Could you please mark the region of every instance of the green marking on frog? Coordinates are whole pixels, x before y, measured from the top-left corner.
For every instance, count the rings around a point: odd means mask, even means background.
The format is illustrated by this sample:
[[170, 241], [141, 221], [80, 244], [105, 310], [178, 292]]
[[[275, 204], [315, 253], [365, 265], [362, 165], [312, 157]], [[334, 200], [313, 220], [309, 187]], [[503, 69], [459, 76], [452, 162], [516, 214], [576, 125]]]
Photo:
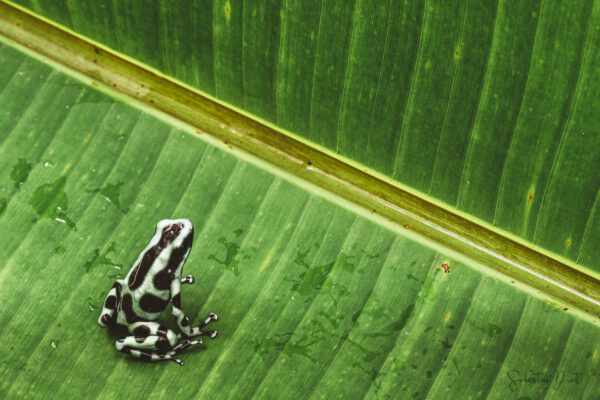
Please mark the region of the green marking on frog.
[[[174, 356], [190, 346], [203, 343], [201, 339], [189, 340], [201, 336], [217, 337], [217, 331], [201, 331], [203, 327], [217, 319], [217, 314], [211, 313], [199, 326], [191, 327], [190, 322], [181, 309], [180, 284], [185, 283], [193, 283], [194, 279], [191, 275], [181, 279], [183, 266], [190, 252], [193, 240], [193, 225], [188, 219], [164, 220], [157, 223], [155, 234], [142, 252], [125, 278], [116, 281], [107, 296], [98, 322], [101, 327], [114, 326], [124, 326], [132, 335], [118, 339], [115, 344], [117, 350], [134, 357], [149, 361], [171, 360], [181, 365], [185, 364]], [[169, 303], [172, 303], [172, 313], [179, 329], [179, 334], [165, 327], [156, 322]]]

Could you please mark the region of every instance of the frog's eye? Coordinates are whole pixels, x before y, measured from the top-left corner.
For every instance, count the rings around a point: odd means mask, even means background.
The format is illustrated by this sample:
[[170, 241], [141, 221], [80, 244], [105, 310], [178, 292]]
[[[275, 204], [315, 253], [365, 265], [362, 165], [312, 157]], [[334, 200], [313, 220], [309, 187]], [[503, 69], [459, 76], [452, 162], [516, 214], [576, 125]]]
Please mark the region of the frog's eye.
[[161, 237], [161, 242], [163, 243], [163, 247], [171, 243], [180, 233], [182, 229], [182, 228], [181, 224], [175, 224], [164, 228]]

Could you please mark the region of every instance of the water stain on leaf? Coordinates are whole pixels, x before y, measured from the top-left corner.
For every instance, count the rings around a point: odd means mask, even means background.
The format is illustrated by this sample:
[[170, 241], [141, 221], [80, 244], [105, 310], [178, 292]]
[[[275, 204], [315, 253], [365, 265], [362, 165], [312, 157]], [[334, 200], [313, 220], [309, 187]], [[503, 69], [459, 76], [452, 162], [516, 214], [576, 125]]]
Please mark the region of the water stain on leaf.
[[350, 291], [344, 284], [335, 283], [331, 277], [327, 277], [322, 287], [321, 293], [329, 295], [333, 302], [335, 307], [337, 308], [339, 300], [344, 297], [349, 295]]
[[353, 345], [359, 349], [362, 355], [363, 362], [370, 363], [373, 361], [379, 356], [382, 354], [378, 351], [375, 351], [367, 349], [366, 347], [355, 341], [350, 338], [349, 338], [345, 341]]
[[293, 337], [293, 332], [276, 335], [265, 339], [261, 342], [255, 341], [251, 342], [255, 349], [255, 352], [259, 354], [263, 360], [270, 356], [280, 352], [292, 357], [298, 355], [309, 359], [314, 364], [318, 361], [309, 354], [308, 347], [316, 342], [313, 338], [312, 342], [305, 336], [300, 337], [299, 340], [295, 340], [296, 343], [292, 343], [290, 339]]
[[[365, 337], [375, 337], [388, 336], [399, 333], [406, 326], [413, 314], [415, 304], [409, 304], [404, 310], [398, 317], [394, 319], [382, 329], [364, 334]], [[391, 316], [387, 313], [385, 313], [386, 318], [392, 318], [396, 315]]]
[[356, 266], [356, 257], [353, 255], [349, 255], [345, 253], [341, 253], [339, 256], [339, 260], [342, 270], [352, 273], [355, 270]]
[[[233, 233], [235, 237], [233, 240], [228, 240], [227, 237], [219, 237], [217, 242], [221, 244], [225, 247], [225, 255], [223, 259], [219, 259], [216, 254], [209, 254], [206, 260], [213, 260], [225, 266], [234, 273], [235, 277], [239, 275], [239, 264], [236, 257], [240, 251], [240, 246], [239, 239], [243, 232], [243, 229], [236, 229]], [[249, 257], [245, 257], [246, 259]]]
[[454, 344], [450, 344], [449, 341], [448, 337], [445, 337], [445, 339], [440, 341], [441, 344], [444, 349], [450, 349], [453, 345]]
[[66, 177], [62, 176], [52, 183], [42, 185], [37, 188], [36, 189], [31, 196], [29, 203], [38, 215], [39, 218], [46, 217], [50, 219], [67, 225], [74, 230], [76, 230], [75, 223], [67, 216], [66, 212], [68, 209], [68, 198], [63, 189], [66, 182]]
[[479, 323], [468, 318], [467, 322], [469, 325], [481, 332], [490, 337], [497, 335], [502, 333], [502, 328], [499, 326], [495, 324], [491, 323]]
[[93, 298], [88, 296], [87, 300], [88, 306], [89, 311], [92, 312], [98, 308], [98, 302], [94, 299]]
[[55, 248], [55, 254], [64, 254], [66, 250], [66, 248], [64, 246], [60, 245]]
[[124, 182], [119, 181], [115, 184], [107, 184], [103, 187], [94, 189], [86, 190], [87, 193], [98, 193], [104, 197], [108, 202], [114, 205], [117, 209], [123, 213], [127, 213], [128, 209], [122, 208], [120, 201], [120, 192], [121, 188], [124, 184]]
[[112, 261], [107, 255], [115, 250], [116, 242], [111, 242], [108, 248], [100, 255], [100, 249], [95, 249], [94, 253], [91, 257], [83, 266], [87, 273], [91, 272], [94, 268], [100, 265], [109, 265], [121, 269], [123, 264], [118, 264]]
[[16, 189], [20, 189], [21, 185], [26, 181], [32, 168], [32, 164], [28, 163], [26, 159], [20, 157], [17, 162], [13, 167], [10, 174], [10, 178], [13, 182], [13, 184]]
[[6, 210], [7, 206], [7, 202], [8, 202], [7, 198], [0, 198], [0, 218], [3, 216]]
[[308, 248], [305, 252], [298, 251], [294, 260], [294, 263], [304, 268], [304, 270], [296, 277], [292, 278], [284, 277], [283, 281], [292, 282], [293, 284], [291, 290], [303, 296], [309, 296], [322, 288], [323, 283], [331, 270], [335, 262], [333, 261], [329, 263], [313, 267], [305, 260], [310, 250]]

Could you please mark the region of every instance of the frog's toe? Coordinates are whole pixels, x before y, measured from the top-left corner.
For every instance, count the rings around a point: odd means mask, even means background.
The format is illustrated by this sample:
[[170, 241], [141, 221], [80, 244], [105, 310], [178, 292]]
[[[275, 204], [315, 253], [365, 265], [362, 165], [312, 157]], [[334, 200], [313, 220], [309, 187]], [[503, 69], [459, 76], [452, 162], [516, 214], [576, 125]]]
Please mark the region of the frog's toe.
[[194, 279], [192, 275], [189, 275], [185, 278], [181, 279], [181, 283], [184, 283], [193, 284], [195, 280]]
[[214, 330], [216, 331], [211, 331], [210, 333], [210, 337], [212, 338], [216, 338], [218, 335], [218, 331]]
[[214, 313], [210, 313], [209, 316], [210, 319], [214, 321], [217, 321], [218, 320], [218, 316]]

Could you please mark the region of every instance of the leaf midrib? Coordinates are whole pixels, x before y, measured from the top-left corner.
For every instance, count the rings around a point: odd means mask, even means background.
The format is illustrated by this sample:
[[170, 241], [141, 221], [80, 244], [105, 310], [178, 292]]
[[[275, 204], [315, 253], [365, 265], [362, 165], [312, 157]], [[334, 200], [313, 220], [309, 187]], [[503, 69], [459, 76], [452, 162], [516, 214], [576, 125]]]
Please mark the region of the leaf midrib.
[[427, 237], [438, 245], [445, 246], [475, 260], [492, 269], [529, 286], [551, 300], [567, 304], [583, 312], [588, 319], [600, 316], [600, 279], [596, 273], [478, 220], [449, 208], [367, 168], [247, 115], [136, 62], [11, 4], [0, 2], [0, 34], [34, 57], [49, 58], [71, 73], [114, 95], [114, 91], [129, 98], [129, 102], [155, 112], [163, 113], [193, 127], [200, 134], [206, 133], [219, 141], [253, 155], [292, 176], [342, 198], [361, 208], [359, 214], [392, 226], [396, 231], [405, 227]]

